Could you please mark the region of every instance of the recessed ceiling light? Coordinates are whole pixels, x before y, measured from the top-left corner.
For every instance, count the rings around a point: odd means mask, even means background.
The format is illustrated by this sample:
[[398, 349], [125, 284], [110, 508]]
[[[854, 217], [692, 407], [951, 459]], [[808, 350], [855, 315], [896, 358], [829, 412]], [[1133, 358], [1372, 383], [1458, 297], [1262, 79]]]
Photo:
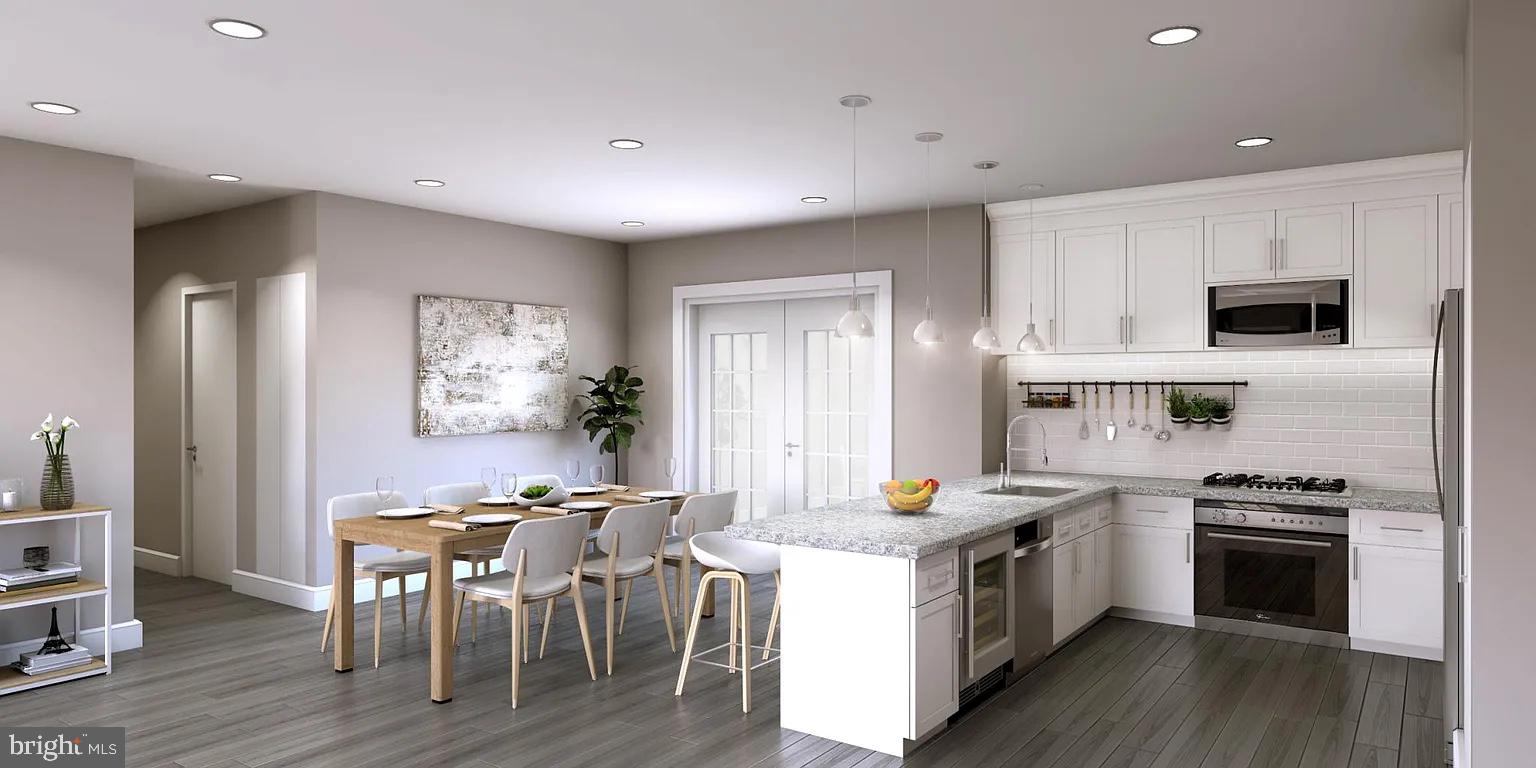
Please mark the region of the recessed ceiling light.
[[1045, 189], [1045, 185], [1040, 183], [1026, 183], [1019, 186], [1020, 191], [1027, 192], [1037, 192]]
[[610, 146], [617, 149], [632, 150], [641, 148], [645, 145], [642, 141], [635, 139], [622, 138], [620, 139], [613, 139], [608, 142]]
[[59, 103], [45, 102], [31, 102], [30, 105], [35, 110], [50, 114], [59, 115], [73, 115], [78, 114], [79, 110], [72, 106]]
[[1262, 136], [1254, 136], [1240, 139], [1235, 142], [1235, 146], [1242, 148], [1251, 148], [1264, 146], [1272, 142], [1273, 138]]
[[1165, 46], [1177, 45], [1191, 41], [1201, 34], [1201, 29], [1191, 26], [1176, 26], [1159, 30], [1149, 35], [1148, 41], [1154, 45]]
[[240, 182], [242, 178], [236, 175], [221, 173], [214, 173], [212, 174], [208, 174], [208, 178], [215, 181], [229, 183]]
[[627, 227], [636, 228], [645, 226], [645, 222], [636, 220], [627, 220], [621, 222], [621, 225]]
[[434, 188], [446, 186], [444, 181], [433, 179], [417, 179], [413, 182], [418, 186]]
[[828, 198], [824, 196], [807, 196], [800, 199], [801, 203], [814, 204], [819, 204], [828, 202]]
[[216, 19], [209, 22], [209, 26], [216, 32], [229, 37], [240, 39], [258, 39], [266, 36], [266, 31], [258, 25], [245, 21], [233, 19]]

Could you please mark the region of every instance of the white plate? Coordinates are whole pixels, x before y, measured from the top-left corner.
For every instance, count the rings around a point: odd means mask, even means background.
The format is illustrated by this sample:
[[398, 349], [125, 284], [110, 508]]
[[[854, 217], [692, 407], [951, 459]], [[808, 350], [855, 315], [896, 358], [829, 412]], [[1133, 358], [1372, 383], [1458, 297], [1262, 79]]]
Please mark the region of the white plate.
[[515, 504], [515, 499], [505, 496], [492, 496], [478, 499], [476, 503], [483, 506], [511, 506]]
[[682, 491], [660, 490], [642, 492], [638, 495], [645, 498], [664, 500], [672, 500], [686, 497], [687, 493]]
[[610, 508], [612, 504], [601, 501], [578, 501], [559, 504], [559, 508], [575, 511], [598, 511]]
[[522, 515], [506, 513], [486, 513], [470, 515], [461, 518], [461, 522], [483, 525], [503, 525], [512, 523], [522, 520]]
[[376, 516], [389, 519], [406, 519], [424, 517], [430, 516], [434, 514], [433, 510], [416, 507], [408, 507], [404, 508], [395, 508], [376, 511]]
[[593, 495], [605, 493], [607, 489], [589, 486], [582, 486], [566, 489], [568, 494], [575, 495]]

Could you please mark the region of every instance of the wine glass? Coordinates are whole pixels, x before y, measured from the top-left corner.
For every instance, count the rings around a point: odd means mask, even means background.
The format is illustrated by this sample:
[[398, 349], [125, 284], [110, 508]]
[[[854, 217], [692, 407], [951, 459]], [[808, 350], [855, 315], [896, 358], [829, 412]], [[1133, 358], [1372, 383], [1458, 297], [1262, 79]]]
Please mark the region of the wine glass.
[[673, 457], [668, 457], [664, 462], [664, 472], [668, 482], [668, 489], [676, 488], [673, 481], [677, 471], [677, 460]]
[[394, 478], [391, 474], [390, 476], [380, 476], [376, 478], [376, 495], [381, 505], [387, 502], [392, 496], [394, 489]]
[[604, 476], [605, 466], [599, 463], [590, 467], [589, 472], [589, 478], [593, 486], [600, 486], [604, 480]]
[[494, 493], [495, 488], [498, 475], [496, 468], [493, 466], [481, 467], [480, 474], [480, 480], [488, 495]]
[[518, 474], [514, 472], [510, 472], [501, 474], [501, 481], [502, 495], [509, 500], [513, 498], [518, 488]]
[[570, 458], [565, 461], [565, 473], [574, 487], [579, 482], [581, 467], [580, 459]]

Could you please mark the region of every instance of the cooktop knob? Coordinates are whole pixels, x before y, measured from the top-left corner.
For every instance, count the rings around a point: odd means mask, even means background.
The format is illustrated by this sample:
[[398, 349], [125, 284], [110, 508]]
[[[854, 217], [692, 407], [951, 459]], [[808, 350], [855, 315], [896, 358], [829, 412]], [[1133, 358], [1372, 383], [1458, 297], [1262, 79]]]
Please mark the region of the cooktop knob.
[[1213, 519], [1218, 523], [1227, 521], [1227, 512], [1218, 510], [1213, 513]]
[[1245, 513], [1238, 512], [1235, 517], [1235, 521], [1238, 523], [1242, 523], [1246, 522], [1247, 518]]

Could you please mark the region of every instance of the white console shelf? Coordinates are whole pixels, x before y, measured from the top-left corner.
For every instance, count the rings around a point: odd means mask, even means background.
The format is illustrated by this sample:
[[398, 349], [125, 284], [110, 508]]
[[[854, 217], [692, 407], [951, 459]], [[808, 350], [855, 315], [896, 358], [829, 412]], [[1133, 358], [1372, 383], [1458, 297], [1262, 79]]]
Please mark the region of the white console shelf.
[[[47, 511], [35, 508], [12, 512], [0, 512], [0, 529], [10, 526], [67, 521], [73, 521], [74, 558], [82, 566], [81, 579], [75, 583], [18, 592], [0, 592], [0, 611], [67, 601], [71, 603], [74, 619], [71, 642], [78, 642], [84, 599], [100, 598], [102, 606], [101, 626], [102, 650], [89, 664], [37, 675], [25, 675], [9, 666], [10, 659], [0, 660], [0, 696], [56, 683], [111, 673], [111, 509], [102, 506], [78, 505], [67, 510]], [[88, 520], [99, 521], [102, 527], [102, 549], [99, 567], [85, 563], [81, 542], [82, 523]], [[99, 576], [99, 580], [86, 578], [87, 573]], [[8, 530], [0, 535], [16, 535]]]

